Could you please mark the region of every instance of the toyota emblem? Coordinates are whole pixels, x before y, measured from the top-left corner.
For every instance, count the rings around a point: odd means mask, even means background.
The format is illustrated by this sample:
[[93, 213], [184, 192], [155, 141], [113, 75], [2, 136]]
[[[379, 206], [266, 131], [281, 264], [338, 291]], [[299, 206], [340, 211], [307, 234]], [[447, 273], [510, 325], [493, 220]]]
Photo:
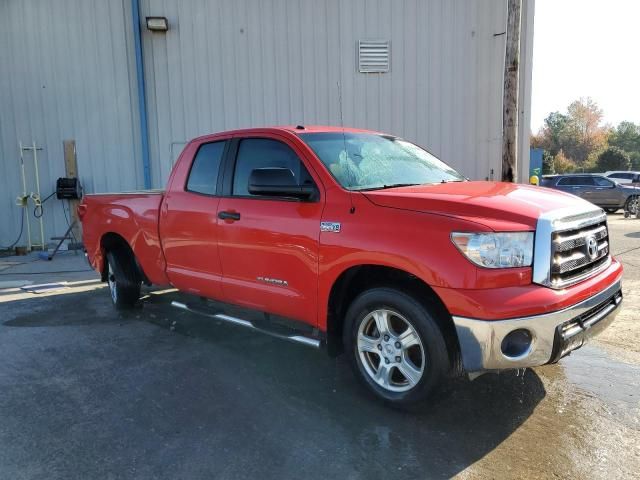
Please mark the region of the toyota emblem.
[[593, 260], [598, 256], [598, 243], [595, 237], [591, 236], [586, 239], [586, 241], [587, 253], [590, 259]]

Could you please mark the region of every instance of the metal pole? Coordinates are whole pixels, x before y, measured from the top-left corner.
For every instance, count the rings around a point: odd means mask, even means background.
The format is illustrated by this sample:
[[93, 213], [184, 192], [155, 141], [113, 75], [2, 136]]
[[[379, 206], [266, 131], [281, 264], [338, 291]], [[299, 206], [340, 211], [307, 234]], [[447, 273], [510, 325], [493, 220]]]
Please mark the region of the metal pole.
[[522, 0], [508, 0], [508, 13], [506, 37], [504, 81], [503, 102], [503, 132], [502, 155], [502, 180], [510, 182], [517, 181], [517, 154], [518, 142], [517, 135], [518, 125], [519, 67], [520, 45], [521, 15], [521, 8]]
[[142, 45], [142, 35], [140, 25], [139, 0], [131, 0], [134, 34], [134, 45], [135, 53], [138, 103], [140, 126], [141, 144], [143, 165], [144, 185], [144, 189], [150, 189], [152, 184], [151, 177], [150, 157], [148, 139], [148, 123], [147, 114], [143, 56]]
[[[40, 189], [39, 172], [39, 168], [37, 156], [37, 147], [35, 141], [33, 143], [33, 149], [34, 163], [37, 195], [40, 202], [42, 200]], [[45, 246], [44, 225], [42, 215], [40, 215], [39, 221], [40, 225], [41, 241], [41, 247], [44, 252]]]
[[24, 210], [25, 220], [27, 227], [28, 251], [32, 251], [31, 234], [30, 221], [28, 213], [28, 208], [27, 204], [28, 200], [26, 189], [26, 178], [24, 162], [23, 151], [23, 145], [20, 140], [19, 145], [20, 153], [21, 175], [22, 173], [23, 192], [23, 197], [25, 200], [25, 205], [23, 208]]

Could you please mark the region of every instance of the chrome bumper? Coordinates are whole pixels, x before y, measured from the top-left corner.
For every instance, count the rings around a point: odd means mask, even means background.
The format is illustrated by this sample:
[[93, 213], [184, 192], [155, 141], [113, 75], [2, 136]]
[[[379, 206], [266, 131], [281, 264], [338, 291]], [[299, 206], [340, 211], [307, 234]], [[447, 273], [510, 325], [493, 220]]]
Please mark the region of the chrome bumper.
[[[583, 345], [585, 341], [597, 334], [609, 325], [618, 313], [622, 301], [621, 282], [620, 279], [607, 288], [590, 298], [565, 309], [550, 313], [506, 320], [485, 320], [453, 316], [459, 342], [464, 369], [467, 373], [538, 366], [556, 361], [573, 350]], [[506, 356], [502, 351], [502, 341], [507, 334], [518, 329], [526, 329], [531, 333], [532, 341], [527, 351], [516, 357]]]

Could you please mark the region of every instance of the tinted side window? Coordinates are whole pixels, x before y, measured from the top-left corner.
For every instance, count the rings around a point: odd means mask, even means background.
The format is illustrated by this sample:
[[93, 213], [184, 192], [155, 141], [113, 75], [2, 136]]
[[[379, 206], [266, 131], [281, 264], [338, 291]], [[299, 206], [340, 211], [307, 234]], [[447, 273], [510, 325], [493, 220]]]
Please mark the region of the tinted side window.
[[586, 176], [582, 177], [568, 177], [564, 180], [566, 180], [566, 185], [577, 186], [593, 186], [594, 184], [593, 178], [589, 176], [590, 177]]
[[602, 187], [611, 187], [613, 186], [613, 182], [602, 177], [594, 177], [593, 180], [594, 180], [596, 185]]
[[590, 186], [594, 185], [593, 177], [587, 176], [582, 177], [565, 177], [558, 181], [558, 185], [581, 186]]
[[248, 183], [252, 170], [260, 168], [286, 168], [292, 171], [298, 184], [313, 184], [312, 178], [294, 151], [287, 145], [277, 140], [254, 138], [249, 138], [241, 141], [239, 146], [234, 174], [232, 194], [238, 196], [249, 196]]
[[577, 177], [578, 183], [577, 181], [576, 185], [591, 186], [595, 185], [594, 178], [592, 177]]
[[220, 141], [218, 142], [208, 143], [201, 145], [197, 152], [190, 171], [186, 189], [189, 191], [211, 195], [215, 195], [219, 169], [226, 141]]

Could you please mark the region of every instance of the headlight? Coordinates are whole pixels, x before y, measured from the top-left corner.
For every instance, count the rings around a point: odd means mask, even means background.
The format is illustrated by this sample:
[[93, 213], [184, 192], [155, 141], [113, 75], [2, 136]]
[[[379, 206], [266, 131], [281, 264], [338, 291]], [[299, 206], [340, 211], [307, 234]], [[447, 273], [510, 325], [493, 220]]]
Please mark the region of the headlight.
[[475, 233], [453, 232], [451, 238], [456, 247], [470, 260], [477, 265], [488, 268], [505, 268], [531, 266], [533, 254], [533, 232]]

